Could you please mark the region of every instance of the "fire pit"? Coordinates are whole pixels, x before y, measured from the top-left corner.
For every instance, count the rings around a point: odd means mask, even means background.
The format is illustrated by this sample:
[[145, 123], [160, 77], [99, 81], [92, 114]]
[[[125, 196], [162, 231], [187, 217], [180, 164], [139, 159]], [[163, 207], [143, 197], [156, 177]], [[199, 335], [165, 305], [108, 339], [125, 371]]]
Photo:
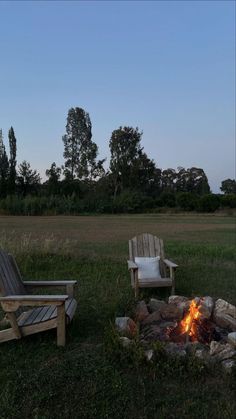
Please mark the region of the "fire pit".
[[173, 356], [186, 356], [190, 353], [207, 362], [213, 360], [219, 360], [227, 370], [231, 370], [236, 362], [236, 307], [224, 300], [220, 299], [214, 301], [210, 296], [202, 297], [196, 297], [192, 299], [182, 296], [170, 296], [168, 302], [151, 298], [148, 303], [141, 301], [138, 302], [131, 317], [120, 317], [116, 318], [116, 325], [121, 335], [120, 339], [123, 346], [127, 347], [132, 343], [132, 339], [138, 336], [140, 342], [143, 346], [148, 359], [152, 359], [152, 344], [156, 342], [162, 342], [166, 352]]

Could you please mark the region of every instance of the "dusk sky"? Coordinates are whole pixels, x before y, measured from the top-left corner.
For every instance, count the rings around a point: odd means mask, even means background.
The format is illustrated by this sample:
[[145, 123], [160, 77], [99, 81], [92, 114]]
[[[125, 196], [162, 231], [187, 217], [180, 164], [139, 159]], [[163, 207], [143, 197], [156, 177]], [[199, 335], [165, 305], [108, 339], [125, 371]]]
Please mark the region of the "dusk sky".
[[112, 131], [121, 125], [138, 126], [143, 132], [142, 145], [149, 157], [154, 159], [160, 169], [198, 166], [205, 170], [213, 192], [218, 192], [222, 180], [235, 177], [235, 2], [225, 1], [109, 1], [72, 2], [68, 1], [0, 2], [0, 126], [3, 130], [5, 144], [8, 144], [8, 129], [13, 125], [17, 139], [17, 159], [19, 164], [24, 158], [43, 175], [54, 160], [59, 165], [63, 164], [63, 144], [61, 138], [65, 131], [67, 112], [70, 107], [83, 107], [90, 115], [93, 128], [93, 139], [99, 147], [99, 158], [107, 157], [107, 168], [109, 163], [109, 141]]

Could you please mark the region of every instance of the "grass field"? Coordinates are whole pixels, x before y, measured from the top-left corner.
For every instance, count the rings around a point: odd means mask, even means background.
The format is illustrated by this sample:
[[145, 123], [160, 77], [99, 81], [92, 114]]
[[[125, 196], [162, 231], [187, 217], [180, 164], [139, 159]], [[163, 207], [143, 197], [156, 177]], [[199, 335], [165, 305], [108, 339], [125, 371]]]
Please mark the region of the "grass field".
[[[166, 255], [180, 265], [177, 275], [177, 293], [189, 296], [202, 295], [224, 298], [236, 305], [236, 281], [235, 258], [236, 249], [235, 220], [231, 217], [208, 215], [135, 215], [131, 216], [65, 217], [0, 217], [0, 247], [13, 252], [24, 277], [28, 279], [78, 279], [77, 295], [79, 307], [73, 323], [68, 331], [66, 349], [57, 348], [54, 330], [53, 331], [0, 345], [0, 418], [7, 418], [134, 418], [138, 419], [167, 418], [234, 418], [236, 406], [235, 400], [236, 380], [235, 374], [228, 376], [219, 369], [211, 370], [191, 361], [179, 363], [161, 359], [154, 365], [147, 365], [139, 359], [139, 350], [133, 354], [125, 354], [117, 349], [111, 326], [116, 315], [128, 313], [133, 301], [126, 261], [128, 254], [127, 240], [140, 232], [150, 232], [164, 239]], [[156, 296], [165, 298], [169, 292], [150, 291], [143, 297]]]

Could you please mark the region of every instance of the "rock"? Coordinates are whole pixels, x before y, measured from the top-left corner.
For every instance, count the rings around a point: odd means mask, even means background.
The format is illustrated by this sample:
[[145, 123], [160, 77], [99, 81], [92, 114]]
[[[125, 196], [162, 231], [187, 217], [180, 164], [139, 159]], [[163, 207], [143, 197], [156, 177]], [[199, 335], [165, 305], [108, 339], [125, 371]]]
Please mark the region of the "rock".
[[121, 343], [124, 348], [127, 348], [132, 342], [129, 338], [125, 337], [121, 337], [119, 338]]
[[149, 314], [145, 301], [142, 301], [138, 302], [135, 312], [135, 320], [139, 322], [143, 321]]
[[167, 344], [166, 343], [165, 349], [166, 353], [172, 356], [182, 357], [186, 356], [187, 353], [185, 349], [184, 349], [176, 343], [171, 342]]
[[236, 355], [236, 351], [229, 343], [223, 344], [219, 342], [213, 341], [212, 341], [210, 345], [210, 355], [217, 359], [218, 360], [224, 360], [229, 359], [235, 356]]
[[170, 296], [168, 300], [169, 304], [175, 304], [182, 312], [182, 316], [187, 310], [188, 312], [189, 307], [191, 302], [187, 297], [174, 295], [175, 296]]
[[173, 303], [177, 305], [188, 302], [189, 301], [187, 297], [175, 295], [173, 295], [169, 297], [168, 301], [169, 305], [171, 303]]
[[207, 296], [201, 299], [199, 310], [203, 318], [209, 319], [211, 317], [214, 305], [214, 302], [212, 298], [213, 297]]
[[146, 342], [163, 341], [169, 341], [169, 336], [167, 332], [167, 328], [170, 327], [175, 327], [176, 323], [172, 322], [160, 322], [162, 323], [147, 325], [142, 329], [142, 333], [140, 336], [141, 340], [148, 341]]
[[162, 319], [167, 320], [178, 320], [182, 319], [183, 314], [183, 310], [173, 303], [171, 303], [164, 306], [163, 305], [160, 309], [160, 312]]
[[144, 352], [144, 353], [147, 360], [147, 361], [151, 361], [153, 357], [154, 353], [155, 352], [151, 349], [147, 350]]
[[145, 325], [155, 323], [160, 321], [161, 320], [161, 316], [159, 311], [156, 311], [151, 314], [150, 314], [142, 321], [142, 325]]
[[223, 361], [221, 362], [223, 363], [221, 363], [223, 367], [226, 371], [226, 372], [230, 373], [232, 370], [232, 369], [236, 364], [234, 360], [232, 359], [228, 359]]
[[227, 339], [230, 344], [235, 347], [236, 347], [236, 332], [231, 332], [230, 334], [229, 332]]
[[127, 317], [117, 317], [115, 321], [115, 324], [120, 334], [130, 337], [134, 337], [136, 335], [137, 331], [137, 326], [136, 324], [131, 318]]
[[223, 350], [223, 344], [220, 344], [222, 343], [216, 341], [212, 341], [210, 344], [210, 354], [211, 356], [215, 355], [221, 351]]
[[162, 306], [167, 304], [166, 303], [166, 302], [162, 300], [158, 300], [153, 298], [151, 298], [149, 302], [148, 306], [150, 313], [152, 313], [156, 311], [159, 311]]
[[231, 331], [236, 331], [236, 307], [224, 300], [220, 299], [218, 299], [215, 304], [215, 307], [213, 313], [213, 317], [214, 321], [218, 326], [229, 329]]

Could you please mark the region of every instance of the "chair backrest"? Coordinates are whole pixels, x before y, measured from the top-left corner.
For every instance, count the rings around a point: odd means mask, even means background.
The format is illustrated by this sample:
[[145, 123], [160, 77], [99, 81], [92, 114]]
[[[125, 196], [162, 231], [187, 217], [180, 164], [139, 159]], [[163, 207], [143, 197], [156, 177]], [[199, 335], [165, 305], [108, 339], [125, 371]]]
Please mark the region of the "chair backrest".
[[13, 256], [2, 250], [0, 250], [0, 292], [1, 296], [18, 295], [23, 295], [28, 294], [23, 283], [21, 277], [19, 270]]
[[132, 238], [129, 242], [129, 256], [130, 260], [134, 261], [136, 257], [153, 257], [160, 256], [160, 270], [162, 276], [166, 276], [166, 271], [165, 266], [163, 262], [164, 257], [164, 249], [163, 240], [158, 238], [152, 234], [146, 233], [142, 234]]

